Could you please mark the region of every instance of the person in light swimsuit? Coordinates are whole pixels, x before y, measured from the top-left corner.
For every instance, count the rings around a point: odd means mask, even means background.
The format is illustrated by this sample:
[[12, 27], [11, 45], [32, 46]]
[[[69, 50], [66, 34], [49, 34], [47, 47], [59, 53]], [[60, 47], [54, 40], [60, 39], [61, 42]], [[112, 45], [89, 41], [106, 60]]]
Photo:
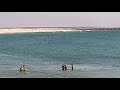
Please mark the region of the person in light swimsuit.
[[20, 69], [20, 72], [24, 72], [28, 70], [26, 68], [24, 64]]

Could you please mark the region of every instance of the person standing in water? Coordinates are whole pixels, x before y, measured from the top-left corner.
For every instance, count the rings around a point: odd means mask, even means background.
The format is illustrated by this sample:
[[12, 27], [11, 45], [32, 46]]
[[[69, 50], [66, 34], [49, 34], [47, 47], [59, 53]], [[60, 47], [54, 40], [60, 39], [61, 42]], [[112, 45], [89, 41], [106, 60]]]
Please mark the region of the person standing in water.
[[65, 64], [64, 66], [65, 70], [67, 70], [67, 66]]
[[71, 64], [71, 67], [73, 71], [73, 64]]
[[62, 70], [65, 70], [65, 68], [63, 64], [62, 66]]

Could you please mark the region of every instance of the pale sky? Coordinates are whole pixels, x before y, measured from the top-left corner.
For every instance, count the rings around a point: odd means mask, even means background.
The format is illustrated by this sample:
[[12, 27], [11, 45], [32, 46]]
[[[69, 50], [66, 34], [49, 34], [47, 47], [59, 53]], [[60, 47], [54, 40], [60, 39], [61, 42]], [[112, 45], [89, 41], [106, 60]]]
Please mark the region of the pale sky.
[[64, 26], [73, 27], [77, 26], [78, 27], [85, 27], [89, 26], [96, 27], [120, 27], [120, 12], [0, 12], [0, 27], [45, 27], [43, 26], [48, 27], [60, 27]]

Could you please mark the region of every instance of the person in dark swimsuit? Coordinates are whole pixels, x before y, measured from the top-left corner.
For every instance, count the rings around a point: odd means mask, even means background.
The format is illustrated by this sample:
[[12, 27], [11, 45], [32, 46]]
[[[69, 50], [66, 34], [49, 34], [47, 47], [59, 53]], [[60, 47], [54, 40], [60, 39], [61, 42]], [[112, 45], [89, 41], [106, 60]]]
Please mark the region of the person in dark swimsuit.
[[64, 72], [65, 68], [64, 65], [62, 65], [62, 69]]
[[67, 66], [65, 64], [64, 66], [65, 70], [67, 70]]
[[71, 67], [73, 71], [73, 64], [71, 64], [72, 67]]

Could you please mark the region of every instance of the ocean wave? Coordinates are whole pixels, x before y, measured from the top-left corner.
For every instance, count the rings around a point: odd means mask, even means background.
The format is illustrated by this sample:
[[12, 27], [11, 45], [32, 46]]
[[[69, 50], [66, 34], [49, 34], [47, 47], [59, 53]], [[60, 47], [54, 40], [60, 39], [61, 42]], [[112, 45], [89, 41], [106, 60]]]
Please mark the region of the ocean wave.
[[2, 56], [10, 56], [12, 55], [4, 54], [0, 54], [0, 58]]

